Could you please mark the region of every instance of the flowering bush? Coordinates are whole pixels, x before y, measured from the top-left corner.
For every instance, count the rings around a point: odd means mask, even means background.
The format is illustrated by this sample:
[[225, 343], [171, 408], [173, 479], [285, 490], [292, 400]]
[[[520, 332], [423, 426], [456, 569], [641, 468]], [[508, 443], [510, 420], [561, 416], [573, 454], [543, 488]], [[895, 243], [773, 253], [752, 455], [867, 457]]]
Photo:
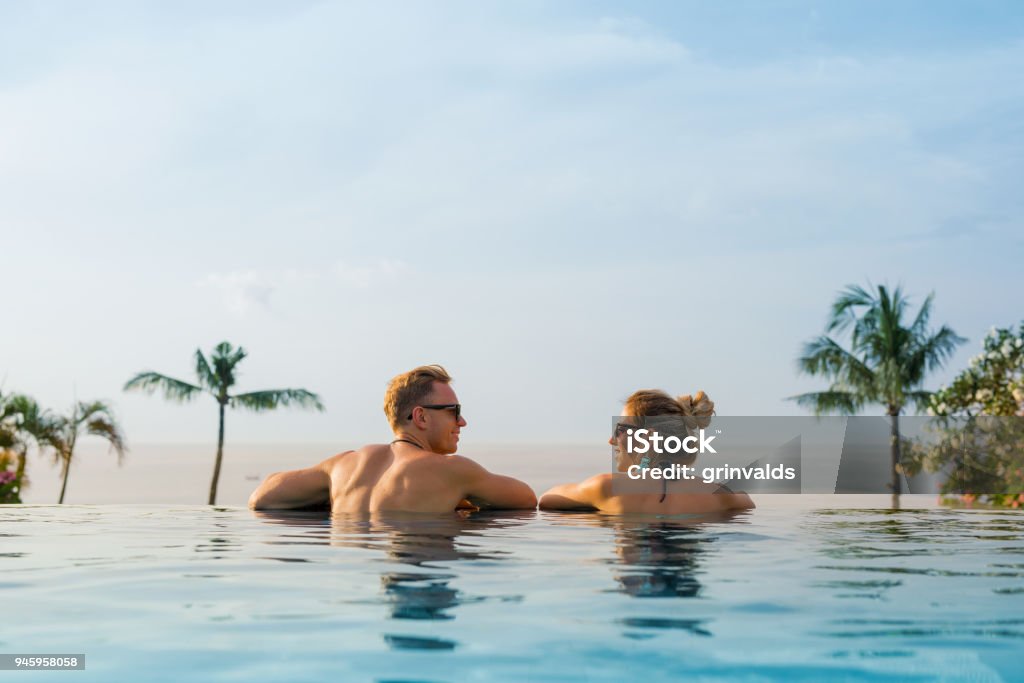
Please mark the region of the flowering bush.
[[943, 416], [964, 415], [968, 416], [981, 415], [1005, 416], [1024, 415], [1024, 321], [1016, 332], [1011, 328], [992, 328], [983, 341], [983, 351], [971, 359], [968, 368], [955, 378], [949, 387], [942, 387], [932, 396], [928, 412], [932, 415]]
[[[966, 437], [988, 432], [987, 439], [973, 442], [987, 457], [990, 474], [999, 477], [1004, 487], [1024, 489], [1024, 479], [1019, 465], [1021, 456], [1021, 421], [1011, 418], [1024, 415], [1024, 320], [1017, 329], [993, 327], [982, 342], [982, 352], [971, 359], [968, 368], [958, 375], [948, 387], [943, 387], [933, 394], [928, 411], [932, 415], [942, 417], [966, 416], [977, 417], [984, 423], [983, 415], [1010, 418], [1002, 420], [989, 420], [987, 426], [964, 435]], [[976, 502], [1004, 507], [1019, 508], [1024, 507], [1024, 495], [1017, 492], [983, 496], [965, 494], [959, 497], [961, 503], [971, 506]]]
[[13, 503], [21, 503], [20, 494], [21, 483], [18, 478], [15, 471], [7, 469], [12, 460], [7, 453], [0, 452], [0, 504]]

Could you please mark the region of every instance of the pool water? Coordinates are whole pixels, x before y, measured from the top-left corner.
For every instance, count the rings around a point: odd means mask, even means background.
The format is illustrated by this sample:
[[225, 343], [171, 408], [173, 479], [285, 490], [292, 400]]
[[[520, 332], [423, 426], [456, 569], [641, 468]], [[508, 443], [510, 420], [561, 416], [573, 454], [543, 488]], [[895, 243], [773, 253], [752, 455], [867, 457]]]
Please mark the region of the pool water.
[[264, 514], [237, 508], [130, 506], [9, 506], [0, 509], [0, 602], [3, 606], [0, 653], [85, 653], [85, 671], [0, 672], [0, 680], [65, 681], [649, 681], [672, 680], [906, 681], [1024, 681], [1024, 516], [1016, 512], [932, 510], [758, 510], [729, 518], [615, 518], [594, 514], [533, 512], [331, 519], [324, 513]]

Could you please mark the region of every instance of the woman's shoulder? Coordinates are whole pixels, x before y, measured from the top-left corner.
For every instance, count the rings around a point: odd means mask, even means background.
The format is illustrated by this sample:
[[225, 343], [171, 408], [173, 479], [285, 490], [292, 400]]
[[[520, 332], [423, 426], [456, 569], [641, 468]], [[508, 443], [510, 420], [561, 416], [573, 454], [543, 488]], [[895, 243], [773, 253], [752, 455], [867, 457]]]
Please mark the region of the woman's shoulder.
[[580, 483], [581, 488], [591, 491], [605, 498], [611, 495], [613, 479], [613, 473], [604, 472], [592, 476]]

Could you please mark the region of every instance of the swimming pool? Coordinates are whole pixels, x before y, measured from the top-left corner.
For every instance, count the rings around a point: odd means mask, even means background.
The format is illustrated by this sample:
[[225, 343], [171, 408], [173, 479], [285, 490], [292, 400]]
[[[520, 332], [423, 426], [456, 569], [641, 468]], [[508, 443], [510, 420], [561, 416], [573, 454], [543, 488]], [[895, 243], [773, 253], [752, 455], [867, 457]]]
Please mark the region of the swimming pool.
[[0, 634], [1, 653], [85, 653], [85, 671], [0, 672], [0, 678], [39, 681], [185, 680], [480, 681], [772, 680], [1010, 681], [1024, 679], [1024, 516], [1015, 512], [932, 510], [759, 510], [730, 519], [696, 520], [603, 517], [595, 514], [485, 513], [440, 518], [392, 515], [371, 520], [331, 519], [320, 513], [262, 514], [236, 508], [145, 506], [14, 506], [0, 509], [0, 598], [5, 616]]

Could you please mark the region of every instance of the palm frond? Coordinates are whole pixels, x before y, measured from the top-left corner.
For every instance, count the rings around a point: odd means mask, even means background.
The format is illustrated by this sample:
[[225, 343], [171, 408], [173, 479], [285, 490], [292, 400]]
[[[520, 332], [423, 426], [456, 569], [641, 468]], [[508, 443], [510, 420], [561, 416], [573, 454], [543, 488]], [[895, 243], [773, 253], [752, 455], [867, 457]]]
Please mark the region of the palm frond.
[[13, 418], [11, 429], [9, 447], [20, 453], [25, 453], [31, 442], [41, 449], [55, 446], [60, 440], [60, 420], [48, 410], [43, 410], [33, 398], [22, 394], [15, 394], [6, 396], [0, 415], [0, 419]]
[[870, 305], [873, 297], [860, 286], [850, 285], [841, 292], [832, 306], [826, 332], [830, 333], [843, 331], [856, 321], [856, 308]]
[[246, 351], [241, 347], [234, 348], [229, 342], [224, 341], [217, 345], [214, 349], [211, 359], [213, 366], [213, 371], [217, 378], [217, 392], [225, 392], [237, 382], [237, 375], [235, 369], [239, 362], [247, 356]]
[[903, 293], [901, 285], [897, 285], [890, 294], [886, 286], [882, 285], [878, 286], [879, 296], [878, 303], [883, 316], [893, 327], [901, 325], [907, 304], [907, 300]]
[[802, 355], [798, 360], [798, 370], [810, 375], [822, 375], [843, 381], [848, 384], [855, 386], [868, 387], [874, 384], [875, 380], [874, 372], [864, 363], [849, 351], [843, 348], [834, 340], [827, 336], [821, 336], [805, 344]]
[[907, 401], [913, 403], [915, 408], [920, 412], [924, 411], [929, 407], [931, 398], [934, 394], [934, 392], [923, 390], [916, 390], [914, 391], [906, 392], [904, 396]]
[[217, 390], [217, 378], [201, 350], [197, 349], [195, 353], [195, 369], [200, 385], [215, 393]]
[[228, 359], [232, 367], [236, 366], [238, 363], [248, 355], [246, 351], [241, 347], [237, 347], [232, 354], [228, 357]]
[[924, 300], [916, 316], [909, 329], [911, 337], [916, 338], [922, 338], [927, 336], [927, 327], [930, 319], [931, 309], [934, 298], [934, 292], [931, 292]]
[[138, 374], [126, 383], [123, 389], [127, 391], [142, 391], [146, 393], [151, 393], [162, 389], [165, 399], [181, 402], [193, 400], [202, 391], [201, 387], [151, 371], [146, 371]]
[[50, 448], [50, 454], [54, 464], [70, 460], [71, 454], [74, 449], [77, 432], [76, 425], [72, 417], [64, 415], [52, 415], [49, 421], [46, 439], [47, 444]]
[[966, 342], [965, 338], [959, 336], [950, 328], [944, 325], [939, 331], [924, 341], [916, 352], [924, 358], [925, 370], [930, 372], [941, 367], [956, 352], [956, 347]]
[[258, 412], [275, 409], [279, 407], [287, 407], [293, 404], [299, 407], [318, 410], [322, 412], [324, 408], [318, 395], [303, 389], [281, 389], [277, 390], [268, 390], [245, 393], [231, 397], [230, 402], [231, 407], [241, 407]]
[[96, 400], [91, 402], [79, 401], [76, 405], [73, 412], [75, 422], [79, 424], [84, 423], [97, 415], [111, 415], [112, 409], [103, 401]]
[[840, 390], [830, 390], [819, 392], [810, 392], [790, 397], [786, 400], [794, 400], [799, 406], [812, 410], [817, 416], [831, 413], [853, 414], [860, 410], [865, 402], [862, 396], [855, 392]]
[[105, 439], [116, 453], [118, 458], [118, 464], [121, 465], [127, 449], [123, 433], [113, 416], [108, 413], [96, 414], [85, 424], [85, 433]]
[[15, 394], [7, 396], [4, 400], [3, 409], [0, 413], [0, 418], [8, 416], [17, 416], [19, 424], [23, 424], [34, 421], [38, 421], [44, 412], [36, 401], [27, 395]]

